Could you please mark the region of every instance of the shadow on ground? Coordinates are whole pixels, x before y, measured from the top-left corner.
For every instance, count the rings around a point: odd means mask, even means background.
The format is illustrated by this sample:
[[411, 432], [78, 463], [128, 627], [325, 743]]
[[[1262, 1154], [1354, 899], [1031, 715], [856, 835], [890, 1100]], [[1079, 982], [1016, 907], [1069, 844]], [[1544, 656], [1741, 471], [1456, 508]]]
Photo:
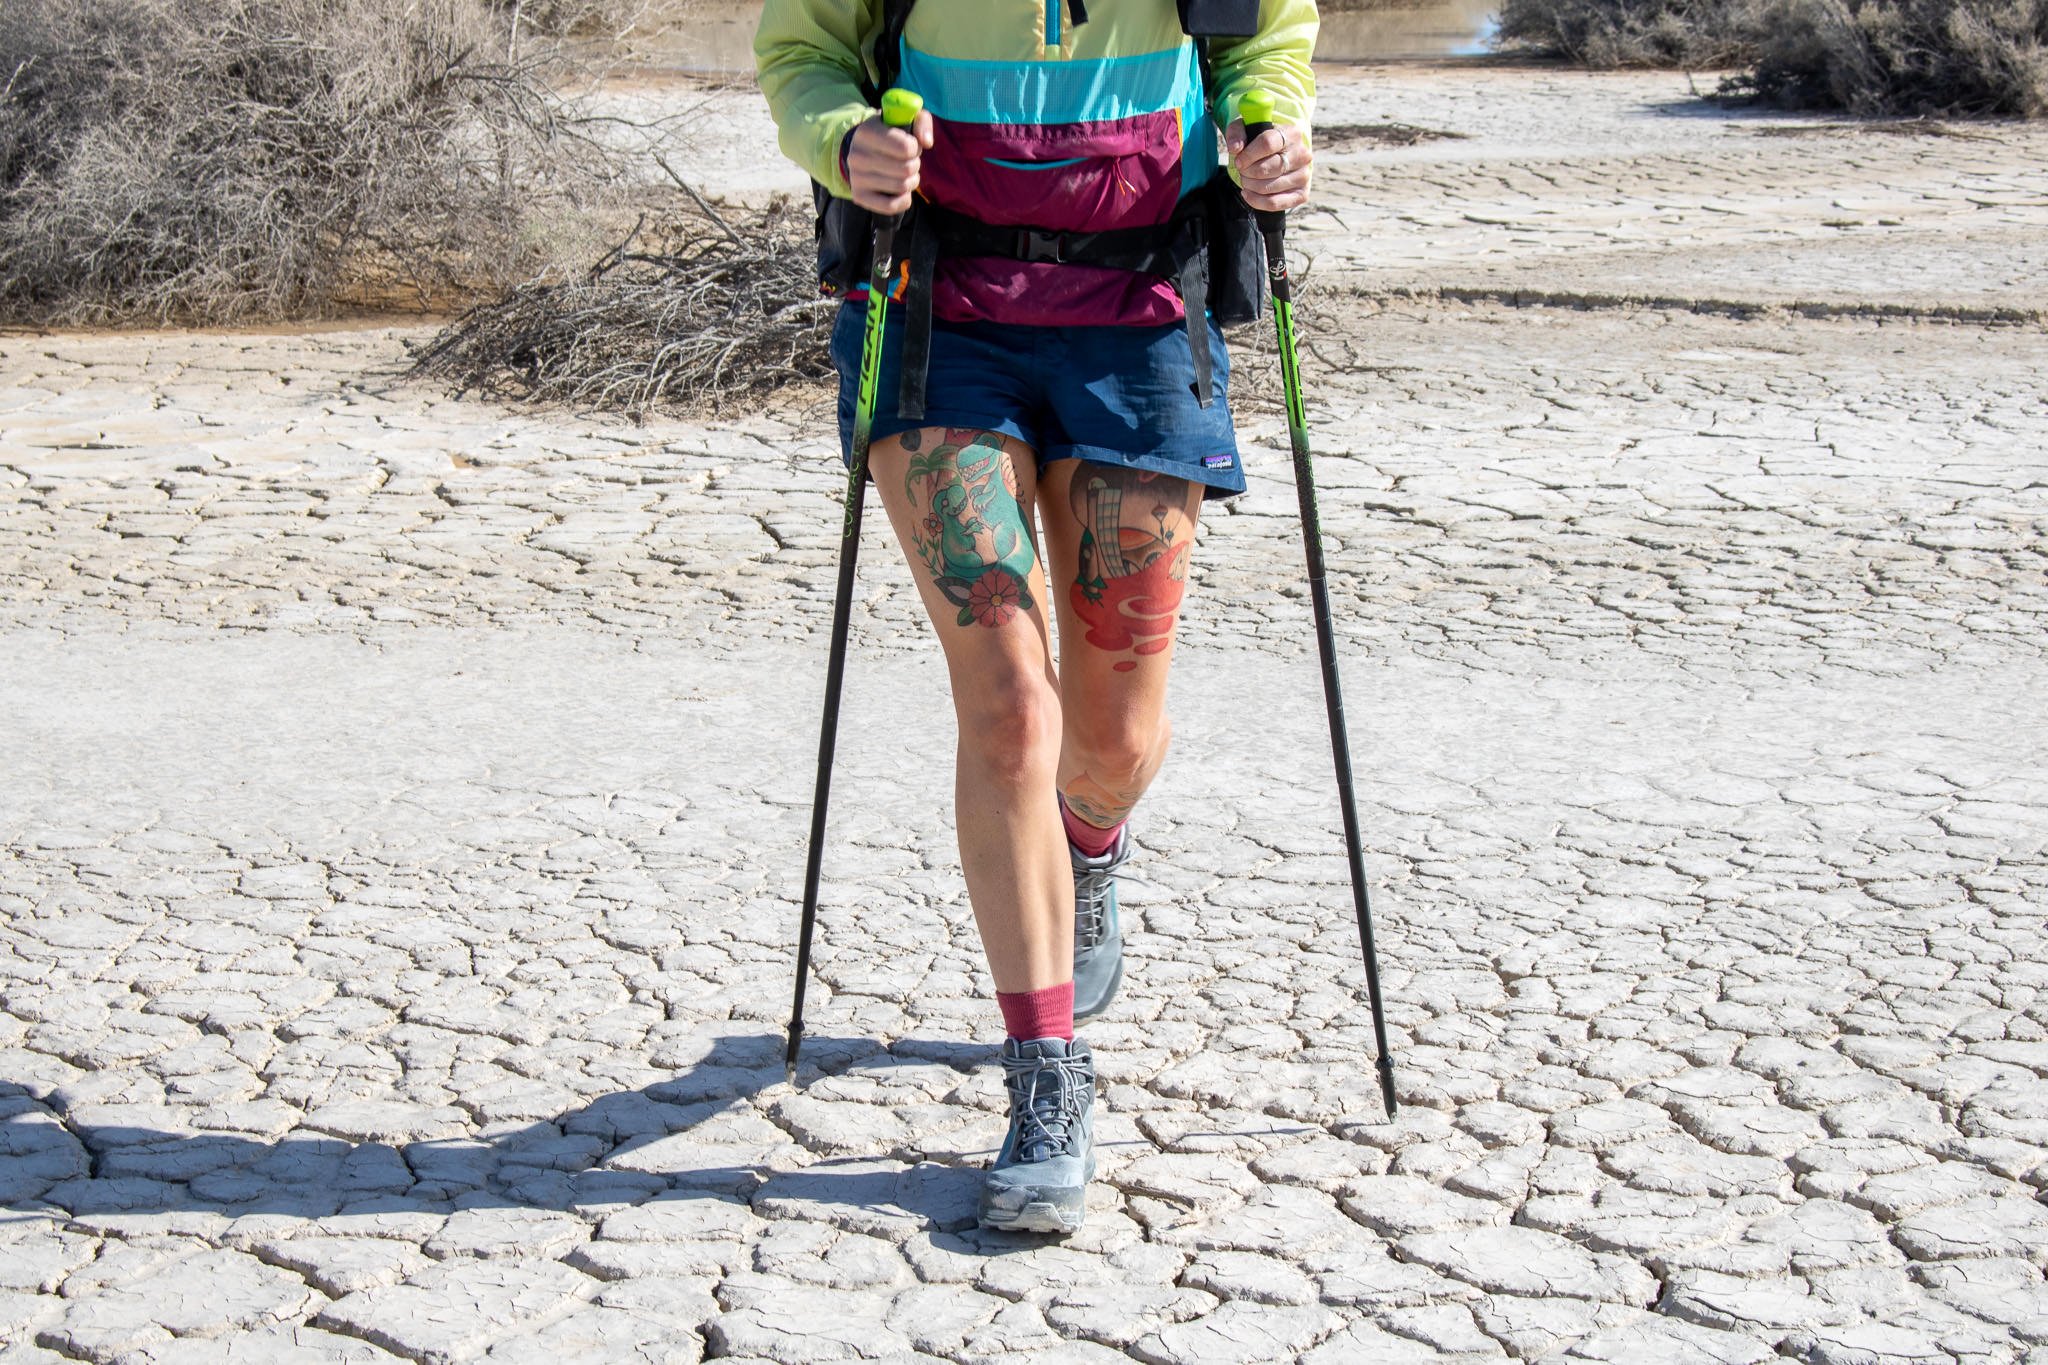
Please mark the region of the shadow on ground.
[[[818, 1159], [746, 1100], [784, 1081], [779, 1035], [720, 1037], [703, 1060], [668, 1081], [605, 1096], [548, 1118], [461, 1136], [403, 1135], [472, 1125], [461, 1113], [401, 1102], [344, 1102], [314, 1111], [302, 1127], [272, 1139], [173, 1127], [166, 1108], [67, 1102], [62, 1094], [0, 1080], [0, 1216], [59, 1210], [74, 1217], [198, 1213], [233, 1218], [266, 1215], [313, 1219], [343, 1214], [438, 1213], [489, 1207], [568, 1211], [686, 1198], [750, 1203], [757, 1211], [908, 1230], [957, 1231], [972, 1227], [981, 1165], [876, 1156]], [[967, 1067], [994, 1054], [992, 1049], [906, 1038], [885, 1051], [870, 1039], [816, 1037], [805, 1040], [804, 1083], [883, 1056], [895, 1065]]]

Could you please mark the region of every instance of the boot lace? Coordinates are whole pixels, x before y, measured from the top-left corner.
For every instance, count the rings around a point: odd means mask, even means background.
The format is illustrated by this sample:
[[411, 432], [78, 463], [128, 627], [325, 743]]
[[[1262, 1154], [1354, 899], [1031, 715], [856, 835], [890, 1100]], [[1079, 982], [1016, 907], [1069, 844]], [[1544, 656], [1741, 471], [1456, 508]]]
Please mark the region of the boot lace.
[[1002, 1058], [1006, 1084], [1012, 1100], [1013, 1121], [1018, 1127], [1017, 1156], [1023, 1162], [1034, 1162], [1066, 1152], [1073, 1127], [1081, 1118], [1083, 1094], [1092, 1088], [1092, 1077], [1085, 1057], [1011, 1057]]
[[1098, 945], [1107, 933], [1108, 899], [1115, 884], [1117, 871], [1130, 858], [1129, 843], [1121, 841], [1117, 856], [1100, 866], [1090, 866], [1075, 879], [1075, 929], [1077, 945], [1085, 949]]

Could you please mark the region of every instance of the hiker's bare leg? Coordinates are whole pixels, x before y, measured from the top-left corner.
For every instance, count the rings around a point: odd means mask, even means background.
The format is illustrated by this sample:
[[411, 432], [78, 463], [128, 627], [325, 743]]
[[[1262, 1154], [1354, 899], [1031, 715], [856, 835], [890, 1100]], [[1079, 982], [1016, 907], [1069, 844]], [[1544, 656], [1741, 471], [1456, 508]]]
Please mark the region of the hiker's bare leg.
[[1202, 497], [1202, 486], [1172, 476], [1083, 461], [1061, 460], [1046, 467], [1041, 487], [1046, 559], [1057, 603], [1063, 740], [1059, 771], [1060, 791], [1070, 810], [1089, 825], [1111, 829], [1127, 816], [1162, 765], [1172, 734], [1165, 707], [1169, 669]]
[[1065, 983], [1072, 975], [1073, 891], [1064, 835], [1054, 797], [1061, 733], [1058, 685], [1052, 669], [1046, 582], [1032, 524], [1036, 465], [1029, 448], [991, 432], [929, 428], [875, 443], [870, 455], [874, 479], [948, 661], [959, 732], [956, 766], [956, 819], [965, 881], [998, 991], [1031, 992]]

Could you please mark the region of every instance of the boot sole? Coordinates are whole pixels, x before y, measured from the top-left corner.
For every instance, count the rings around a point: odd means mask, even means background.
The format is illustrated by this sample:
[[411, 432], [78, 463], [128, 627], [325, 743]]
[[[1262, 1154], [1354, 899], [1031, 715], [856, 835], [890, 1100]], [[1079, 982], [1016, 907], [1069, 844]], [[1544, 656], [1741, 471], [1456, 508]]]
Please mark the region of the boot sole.
[[[1059, 1204], [1046, 1199], [1029, 1199], [1014, 1210], [996, 1206], [985, 1188], [978, 1204], [977, 1223], [984, 1230], [1066, 1234], [1080, 1230], [1085, 1217], [1086, 1187], [1096, 1176], [1096, 1162], [1092, 1147], [1088, 1155], [1083, 1177], [1084, 1183], [1079, 1190], [1080, 1202], [1070, 1210], [1061, 1208]], [[1049, 1187], [1060, 1193], [1065, 1193], [1064, 1187]], [[1042, 1192], [1048, 1187], [1037, 1187]]]
[[985, 1210], [979, 1214], [979, 1226], [986, 1230], [1005, 1232], [1025, 1232], [1069, 1234], [1079, 1230], [1084, 1222], [1084, 1211], [1067, 1212], [1050, 1202], [1034, 1201], [1014, 1211], [1000, 1210]]

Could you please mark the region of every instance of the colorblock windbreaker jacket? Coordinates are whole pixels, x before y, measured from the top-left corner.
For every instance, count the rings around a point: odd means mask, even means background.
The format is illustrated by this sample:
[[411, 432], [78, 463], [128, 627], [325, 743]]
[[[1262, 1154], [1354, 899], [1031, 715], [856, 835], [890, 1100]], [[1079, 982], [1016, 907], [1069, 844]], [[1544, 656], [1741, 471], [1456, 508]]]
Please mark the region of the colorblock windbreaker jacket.
[[[1203, 187], [1218, 167], [1214, 129], [1228, 126], [1244, 93], [1261, 86], [1275, 96], [1276, 122], [1309, 127], [1314, 91], [1310, 62], [1319, 23], [1314, 0], [1261, 0], [1259, 33], [1247, 39], [1209, 39], [1216, 90], [1205, 93], [1195, 43], [1183, 33], [1172, 0], [918, 0], [904, 30], [899, 84], [920, 94], [935, 123], [935, 145], [922, 157], [919, 196], [984, 222], [1075, 233], [1163, 224], [1182, 197]], [[839, 158], [844, 136], [873, 113], [860, 87], [874, 78], [873, 46], [883, 22], [882, 0], [767, 0], [755, 40], [758, 79], [776, 120], [783, 152], [839, 198], [851, 197]], [[1171, 285], [1154, 277], [1078, 264], [980, 258], [940, 259], [932, 299], [937, 318], [1037, 325], [1162, 325], [1182, 319], [1180, 300]]]

